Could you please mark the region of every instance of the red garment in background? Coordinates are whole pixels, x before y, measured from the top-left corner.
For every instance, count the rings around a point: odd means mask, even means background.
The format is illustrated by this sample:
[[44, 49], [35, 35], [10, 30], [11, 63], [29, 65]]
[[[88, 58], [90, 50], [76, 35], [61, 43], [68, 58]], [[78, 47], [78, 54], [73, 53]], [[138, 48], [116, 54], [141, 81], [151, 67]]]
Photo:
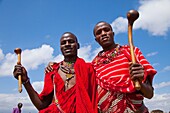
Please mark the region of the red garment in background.
[[[54, 81], [56, 85], [56, 93], [60, 106], [65, 112], [66, 113], [90, 113], [97, 113], [97, 94], [96, 90], [95, 73], [93, 68], [90, 63], [86, 63], [83, 59], [79, 58], [78, 57], [74, 65], [76, 79], [76, 83], [73, 87], [66, 91], [64, 91], [64, 82], [60, 76], [57, 72], [59, 64], [54, 64], [53, 68], [54, 68], [55, 71], [50, 72], [45, 75], [44, 86], [44, 88], [40, 95], [39, 95], [42, 100], [46, 95], [47, 95], [53, 92], [54, 91], [52, 78], [54, 78], [51, 76], [55, 75]], [[45, 109], [41, 110], [40, 113], [60, 113], [55, 103], [53, 103]]]
[[[96, 69], [96, 74], [97, 84], [100, 86], [98, 90], [99, 100], [99, 104], [102, 112], [117, 113], [122, 113], [127, 111], [125, 110], [130, 110], [135, 111], [135, 110], [140, 108], [143, 104], [143, 97], [141, 93], [135, 91], [134, 85], [130, 78], [129, 67], [129, 62], [131, 62], [130, 50], [129, 46], [120, 46], [118, 45], [116, 49], [114, 49], [104, 52], [101, 51], [95, 58], [92, 63], [94, 66], [95, 71]], [[143, 65], [145, 71], [143, 83], [149, 75], [150, 84], [151, 83], [152, 83], [153, 78], [156, 73], [156, 71], [149, 63], [144, 57], [141, 52], [136, 46], [134, 50], [136, 57], [136, 62]]]

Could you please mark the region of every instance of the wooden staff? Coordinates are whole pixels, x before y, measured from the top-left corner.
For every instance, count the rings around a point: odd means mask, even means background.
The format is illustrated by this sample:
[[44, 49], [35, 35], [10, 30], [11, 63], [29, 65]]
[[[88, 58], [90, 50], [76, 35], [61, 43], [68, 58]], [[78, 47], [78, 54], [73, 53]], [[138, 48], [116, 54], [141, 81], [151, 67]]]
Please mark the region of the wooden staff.
[[[132, 63], [136, 63], [135, 55], [134, 52], [134, 48], [132, 36], [132, 32], [133, 24], [136, 19], [138, 19], [139, 15], [138, 11], [134, 10], [130, 10], [127, 14], [128, 24], [128, 38], [130, 49], [131, 56], [132, 60]], [[140, 90], [141, 88], [141, 87], [138, 80], [136, 80], [134, 81], [136, 90]]]
[[[22, 50], [19, 48], [17, 48], [13, 51], [17, 54], [18, 58], [17, 64], [20, 65], [21, 65], [21, 54]], [[18, 78], [18, 90], [20, 94], [22, 91], [22, 84], [21, 75], [19, 75]]]

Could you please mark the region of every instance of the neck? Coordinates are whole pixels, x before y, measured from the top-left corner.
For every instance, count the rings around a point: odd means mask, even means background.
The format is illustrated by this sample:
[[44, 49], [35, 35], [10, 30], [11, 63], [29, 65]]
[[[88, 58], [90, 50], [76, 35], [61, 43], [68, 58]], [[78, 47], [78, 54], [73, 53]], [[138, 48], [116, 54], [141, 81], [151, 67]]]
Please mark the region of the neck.
[[64, 62], [75, 63], [77, 58], [77, 56], [73, 57], [74, 56], [68, 56], [70, 57], [66, 57], [64, 58]]
[[103, 51], [107, 51], [117, 47], [117, 44], [113, 44], [109, 46], [104, 48], [103, 46]]

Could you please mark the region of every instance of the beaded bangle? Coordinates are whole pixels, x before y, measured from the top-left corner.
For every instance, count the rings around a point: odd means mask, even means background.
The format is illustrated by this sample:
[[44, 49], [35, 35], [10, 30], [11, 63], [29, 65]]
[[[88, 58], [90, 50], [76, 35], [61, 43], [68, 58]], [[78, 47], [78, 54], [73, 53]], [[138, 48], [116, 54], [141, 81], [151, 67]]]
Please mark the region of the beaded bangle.
[[22, 82], [23, 86], [24, 85], [30, 81], [29, 77], [25, 82]]

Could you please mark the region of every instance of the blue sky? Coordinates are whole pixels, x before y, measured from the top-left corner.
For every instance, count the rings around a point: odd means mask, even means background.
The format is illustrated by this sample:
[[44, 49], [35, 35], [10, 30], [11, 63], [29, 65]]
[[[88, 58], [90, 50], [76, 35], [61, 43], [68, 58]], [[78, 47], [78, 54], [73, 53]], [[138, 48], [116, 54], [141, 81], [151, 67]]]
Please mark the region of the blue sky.
[[16, 106], [18, 102], [22, 102], [24, 104], [23, 109], [23, 113], [27, 112], [36, 113], [37, 111], [31, 102], [24, 88], [22, 93], [18, 93], [18, 82], [13, 77], [13, 68], [17, 61], [17, 57], [13, 50], [18, 47], [22, 49], [22, 64], [27, 68], [30, 79], [33, 86], [37, 92], [41, 92], [43, 86], [44, 70], [45, 67], [49, 61], [61, 61], [63, 58], [60, 51], [59, 42], [60, 36], [67, 31], [73, 32], [78, 38], [81, 47], [78, 55], [87, 61], [91, 61], [99, 50], [101, 50], [100, 46], [95, 42], [93, 34], [93, 28], [96, 23], [100, 21], [105, 21], [111, 24], [115, 32], [115, 42], [121, 44], [121, 45], [128, 44], [127, 23], [126, 15], [129, 10], [134, 9], [139, 11], [140, 17], [134, 22], [133, 31], [133, 37], [134, 45], [141, 49], [142, 53], [158, 72], [155, 76], [153, 81], [153, 85], [155, 89], [155, 95], [151, 100], [145, 99], [145, 103], [150, 110], [155, 109], [161, 109], [166, 112], [170, 111], [170, 75], [169, 77], [170, 69], [170, 61], [167, 59], [170, 58], [169, 50], [170, 46], [170, 13], [169, 0], [96, 0], [88, 0], [84, 1], [76, 0], [29, 0], [25, 1], [21, 0], [0, 0], [0, 90], [0, 113], [11, 113], [12, 108]]

